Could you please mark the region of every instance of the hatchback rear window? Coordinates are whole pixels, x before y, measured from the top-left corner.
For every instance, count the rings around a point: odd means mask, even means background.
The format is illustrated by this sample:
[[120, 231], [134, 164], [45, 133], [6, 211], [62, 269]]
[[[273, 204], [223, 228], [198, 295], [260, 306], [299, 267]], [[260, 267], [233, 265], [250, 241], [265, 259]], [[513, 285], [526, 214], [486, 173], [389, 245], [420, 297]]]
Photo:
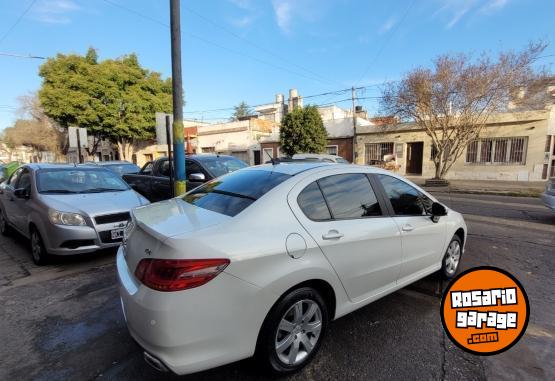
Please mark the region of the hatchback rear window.
[[182, 197], [185, 201], [196, 206], [233, 217], [242, 211], [253, 203], [259, 198], [276, 186], [292, 176], [274, 171], [251, 170], [237, 171], [213, 180], [197, 188]]

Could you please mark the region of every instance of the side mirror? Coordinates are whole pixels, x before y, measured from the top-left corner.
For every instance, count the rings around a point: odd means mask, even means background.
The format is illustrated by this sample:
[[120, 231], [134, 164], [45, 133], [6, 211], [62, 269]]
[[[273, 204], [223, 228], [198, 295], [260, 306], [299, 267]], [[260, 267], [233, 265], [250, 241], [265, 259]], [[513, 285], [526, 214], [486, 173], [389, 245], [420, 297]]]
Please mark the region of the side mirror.
[[30, 198], [30, 190], [27, 188], [19, 188], [14, 190], [14, 196], [19, 198], [28, 199]]
[[191, 173], [188, 178], [188, 180], [193, 181], [205, 181], [205, 175], [202, 173]]
[[447, 211], [445, 207], [441, 204], [435, 201], [432, 205], [432, 220], [433, 222], [437, 222], [439, 221], [439, 217], [447, 215]]

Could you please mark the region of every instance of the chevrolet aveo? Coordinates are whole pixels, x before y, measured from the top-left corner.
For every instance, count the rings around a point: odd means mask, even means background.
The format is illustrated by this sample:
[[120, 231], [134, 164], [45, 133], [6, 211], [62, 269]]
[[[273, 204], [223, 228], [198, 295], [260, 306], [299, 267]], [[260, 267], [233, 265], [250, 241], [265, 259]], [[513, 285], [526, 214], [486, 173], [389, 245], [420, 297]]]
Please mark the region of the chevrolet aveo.
[[457, 273], [466, 238], [466, 226], [462, 216], [438, 203], [435, 198], [410, 182], [387, 171], [363, 166], [320, 163], [284, 163], [246, 168], [211, 181], [177, 198], [134, 209], [117, 257], [119, 284], [123, 311], [131, 336], [143, 347], [145, 360], [159, 370], [170, 370], [178, 374], [192, 373], [253, 356], [274, 372], [285, 374], [296, 371], [308, 363], [320, 347], [329, 322], [439, 270], [448, 279]]

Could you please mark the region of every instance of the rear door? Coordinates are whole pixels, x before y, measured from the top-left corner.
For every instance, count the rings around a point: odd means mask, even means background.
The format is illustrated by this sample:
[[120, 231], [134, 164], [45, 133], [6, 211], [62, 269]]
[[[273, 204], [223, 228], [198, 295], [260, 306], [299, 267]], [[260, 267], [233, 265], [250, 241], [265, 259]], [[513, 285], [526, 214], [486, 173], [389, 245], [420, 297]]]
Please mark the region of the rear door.
[[414, 278], [418, 278], [420, 274], [429, 272], [434, 267], [438, 266], [442, 258], [446, 235], [446, 218], [440, 218], [438, 222], [434, 223], [431, 218], [431, 210], [432, 200], [413, 186], [398, 178], [383, 174], [374, 175], [382, 187], [394, 220], [401, 232], [403, 251], [403, 261], [399, 278], [400, 282]]
[[312, 175], [297, 184], [288, 195], [288, 202], [297, 218], [318, 244], [338, 275], [350, 299], [355, 303], [381, 294], [394, 287], [399, 273], [402, 256], [402, 250], [399, 229], [376, 194], [366, 174], [362, 172], [343, 173], [345, 171], [331, 170], [319, 175]]

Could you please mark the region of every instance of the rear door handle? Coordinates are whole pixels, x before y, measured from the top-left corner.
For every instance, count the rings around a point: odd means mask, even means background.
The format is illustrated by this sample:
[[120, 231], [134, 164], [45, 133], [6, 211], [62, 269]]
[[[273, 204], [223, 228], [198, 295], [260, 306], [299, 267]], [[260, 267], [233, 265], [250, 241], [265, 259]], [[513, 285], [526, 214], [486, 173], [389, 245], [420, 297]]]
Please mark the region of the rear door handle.
[[405, 224], [402, 228], [403, 231], [408, 232], [412, 231], [414, 228], [413, 226], [409, 224]]
[[341, 233], [340, 233], [336, 230], [330, 230], [327, 234], [323, 234], [322, 237], [322, 239], [327, 240], [339, 239], [343, 237], [345, 235]]

